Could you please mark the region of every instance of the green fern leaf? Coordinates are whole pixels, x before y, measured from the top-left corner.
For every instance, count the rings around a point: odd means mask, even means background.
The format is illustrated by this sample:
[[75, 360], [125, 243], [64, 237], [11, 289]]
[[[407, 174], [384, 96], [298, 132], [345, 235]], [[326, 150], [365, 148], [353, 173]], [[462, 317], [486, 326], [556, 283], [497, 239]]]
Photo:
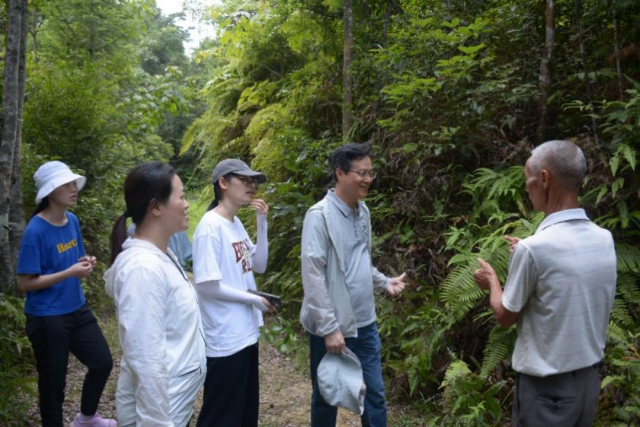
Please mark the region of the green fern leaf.
[[458, 360], [454, 360], [447, 369], [445, 373], [445, 377], [440, 387], [446, 387], [452, 384], [456, 380], [460, 378], [465, 377], [471, 374], [471, 372], [468, 366], [464, 361]]
[[628, 244], [616, 244], [617, 263], [617, 267], [619, 272], [631, 273], [640, 274], [640, 249], [636, 247], [632, 246]]
[[626, 346], [630, 343], [629, 338], [627, 334], [624, 329], [614, 322], [612, 320], [609, 324], [607, 335], [607, 341], [616, 345]]
[[490, 333], [488, 341], [483, 351], [484, 355], [480, 376], [483, 378], [487, 378], [493, 370], [503, 362], [512, 351], [514, 346], [517, 335], [516, 328], [514, 327], [506, 329], [496, 325]]

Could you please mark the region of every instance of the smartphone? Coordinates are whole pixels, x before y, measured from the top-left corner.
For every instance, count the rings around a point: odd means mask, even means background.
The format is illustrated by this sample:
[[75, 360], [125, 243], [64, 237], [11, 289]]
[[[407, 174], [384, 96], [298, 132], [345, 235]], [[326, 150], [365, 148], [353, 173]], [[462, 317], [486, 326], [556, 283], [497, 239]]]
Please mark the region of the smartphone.
[[259, 296], [264, 298], [268, 300], [270, 304], [274, 306], [277, 309], [281, 309], [282, 305], [282, 301], [280, 297], [278, 296], [262, 292], [260, 292], [256, 290], [249, 290], [248, 292]]

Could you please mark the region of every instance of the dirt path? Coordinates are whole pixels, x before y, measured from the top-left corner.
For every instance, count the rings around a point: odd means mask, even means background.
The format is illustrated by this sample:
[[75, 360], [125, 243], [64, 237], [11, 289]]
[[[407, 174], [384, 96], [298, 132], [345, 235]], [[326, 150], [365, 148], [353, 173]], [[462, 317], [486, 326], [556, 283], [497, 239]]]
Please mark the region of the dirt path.
[[[310, 379], [296, 370], [294, 362], [267, 344], [261, 342], [260, 355], [261, 394], [260, 411], [260, 426], [269, 427], [301, 427], [309, 425], [309, 408], [311, 392]], [[99, 409], [104, 417], [115, 418], [116, 414], [115, 403], [115, 394], [119, 369], [120, 351], [117, 345], [117, 333], [110, 324], [105, 324], [103, 329], [112, 349], [115, 365], [103, 394]], [[65, 425], [69, 425], [79, 408], [83, 379], [87, 369], [71, 355], [69, 361], [69, 372], [67, 378], [67, 395], [64, 405]], [[350, 427], [360, 425], [358, 416], [347, 411], [339, 410], [338, 426]], [[25, 426], [39, 426], [39, 418], [36, 397], [25, 421]], [[201, 404], [201, 394], [196, 403], [196, 416]]]
[[[267, 427], [296, 427], [309, 425], [309, 409], [311, 398], [311, 383], [310, 379], [296, 371], [294, 362], [281, 354], [270, 345], [261, 345], [261, 390], [260, 425]], [[337, 426], [360, 426], [359, 416], [345, 410], [339, 409]]]

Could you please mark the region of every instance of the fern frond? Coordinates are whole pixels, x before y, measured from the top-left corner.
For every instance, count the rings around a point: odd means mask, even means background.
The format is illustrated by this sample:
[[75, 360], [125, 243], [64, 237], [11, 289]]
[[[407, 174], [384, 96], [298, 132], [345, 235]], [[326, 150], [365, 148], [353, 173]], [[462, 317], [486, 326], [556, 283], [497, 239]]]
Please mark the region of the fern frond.
[[640, 286], [638, 286], [640, 281], [640, 275], [633, 273], [623, 273], [618, 273], [617, 284], [617, 293], [629, 304], [635, 306], [640, 305]]
[[477, 255], [472, 254], [468, 253], [458, 253], [451, 258], [448, 264], [448, 266], [452, 266], [458, 264], [463, 265], [475, 262]]
[[615, 322], [622, 327], [626, 329], [633, 327], [634, 323], [632, 318], [629, 314], [628, 306], [626, 302], [623, 298], [616, 298], [611, 312], [611, 320]]
[[503, 380], [495, 383], [484, 393], [485, 396], [490, 397], [491, 397], [498, 393], [501, 389], [506, 383], [507, 382]]
[[446, 387], [452, 384], [456, 380], [467, 376], [471, 374], [471, 371], [468, 366], [464, 361], [460, 360], [454, 360], [449, 366], [446, 370], [444, 379], [440, 387]]
[[612, 320], [609, 324], [607, 335], [607, 341], [616, 345], [625, 347], [629, 345], [630, 341], [629, 337], [625, 330], [613, 321]]
[[[617, 417], [625, 421], [629, 421], [631, 417], [630, 416], [622, 407], [614, 407], [613, 410]], [[624, 423], [619, 424], [626, 427], [630, 424]]]
[[458, 319], [466, 314], [480, 300], [485, 297], [485, 292], [479, 289], [473, 279], [473, 274], [476, 268], [470, 261], [467, 265], [456, 267], [444, 281], [440, 295], [440, 298], [454, 318]]
[[627, 244], [616, 244], [617, 263], [617, 267], [619, 272], [640, 274], [640, 249], [631, 245]]
[[478, 255], [468, 255], [458, 254], [456, 260], [456, 264], [458, 264], [444, 281], [440, 295], [441, 300], [455, 320], [458, 320], [468, 313], [480, 300], [484, 299], [486, 292], [481, 290], [474, 281], [473, 274], [478, 267], [476, 258], [480, 257], [491, 263], [500, 279], [504, 280], [507, 274], [509, 254], [508, 245], [504, 239], [501, 239], [503, 243], [499, 249], [489, 254], [484, 249], [485, 245], [491, 247], [492, 242], [486, 239], [480, 243], [483, 249]]
[[625, 359], [627, 360], [620, 359], [612, 360], [612, 364], [619, 367], [635, 376], [636, 378], [640, 377], [640, 360], [636, 359]]
[[488, 377], [491, 372], [504, 361], [513, 350], [513, 349], [517, 335], [516, 328], [514, 327], [506, 329], [496, 325], [490, 333], [488, 341], [483, 351], [484, 355], [481, 370], [480, 376], [484, 378]]

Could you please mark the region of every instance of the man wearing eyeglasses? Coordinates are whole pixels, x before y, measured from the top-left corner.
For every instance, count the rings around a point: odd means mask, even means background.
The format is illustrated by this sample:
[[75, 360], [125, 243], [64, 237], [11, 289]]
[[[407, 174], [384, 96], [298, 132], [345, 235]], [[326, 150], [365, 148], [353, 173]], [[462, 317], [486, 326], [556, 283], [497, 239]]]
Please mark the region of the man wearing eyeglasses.
[[371, 252], [371, 228], [369, 211], [362, 199], [366, 198], [371, 184], [376, 175], [372, 167], [371, 157], [371, 147], [367, 144], [348, 143], [335, 150], [331, 157], [331, 168], [335, 185], [322, 200], [308, 210], [303, 225], [301, 254], [304, 297], [301, 313], [301, 322], [309, 334], [311, 372], [313, 388], [311, 407], [311, 427], [336, 426], [337, 408], [326, 403], [319, 391], [317, 374], [318, 366], [326, 353], [339, 354], [347, 346], [361, 361], [366, 390], [364, 412], [361, 416], [362, 426], [387, 426], [387, 416], [381, 368], [381, 346], [376, 320], [374, 290], [386, 291], [391, 296], [398, 296], [403, 290], [406, 273], [396, 278], [389, 278], [380, 272], [372, 265]]

